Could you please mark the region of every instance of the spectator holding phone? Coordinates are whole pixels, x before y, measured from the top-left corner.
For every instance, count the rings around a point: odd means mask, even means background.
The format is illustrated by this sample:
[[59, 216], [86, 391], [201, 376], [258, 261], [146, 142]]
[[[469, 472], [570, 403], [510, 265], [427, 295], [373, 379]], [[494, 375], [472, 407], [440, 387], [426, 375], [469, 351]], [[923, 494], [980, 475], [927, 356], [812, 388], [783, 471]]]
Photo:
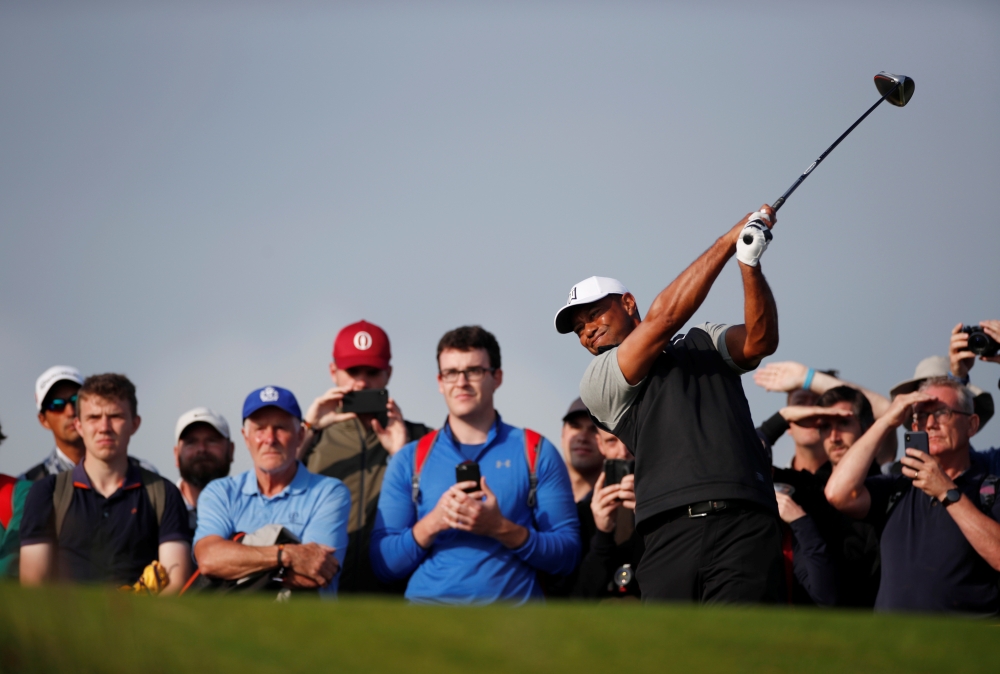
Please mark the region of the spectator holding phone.
[[[576, 565], [580, 551], [579, 526], [567, 469], [555, 446], [532, 432], [503, 423], [494, 406], [494, 394], [503, 382], [499, 344], [492, 334], [478, 326], [464, 326], [444, 334], [437, 347], [438, 385], [449, 412], [443, 428], [418, 443], [411, 442], [393, 458], [386, 472], [370, 549], [375, 572], [385, 581], [409, 578], [405, 597], [419, 603], [485, 603], [501, 600], [520, 602], [543, 597], [537, 571], [555, 575], [569, 574]], [[475, 462], [481, 479], [456, 482], [457, 466], [467, 475], [468, 462]]]
[[402, 593], [404, 587], [401, 583], [387, 584], [380, 582], [372, 570], [369, 555], [371, 533], [388, 460], [408, 442], [419, 439], [430, 430], [422, 424], [406, 421], [394, 399], [388, 397], [381, 421], [375, 413], [361, 414], [344, 410], [344, 396], [352, 392], [385, 390], [392, 375], [390, 342], [387, 334], [378, 326], [363, 320], [343, 328], [335, 338], [329, 372], [335, 386], [312, 402], [303, 419], [306, 431], [299, 457], [311, 472], [341, 480], [351, 491], [351, 511], [348, 527], [349, 543], [339, 583], [340, 592]]
[[581, 519], [581, 532], [589, 532], [589, 537], [583, 541], [582, 558], [571, 595], [586, 598], [639, 598], [641, 593], [635, 573], [644, 550], [643, 541], [635, 527], [635, 514], [634, 461], [632, 453], [615, 435], [598, 428], [598, 444], [604, 463], [592, 493], [586, 500], [590, 505], [586, 520]]
[[[974, 411], [972, 394], [963, 384], [945, 376], [925, 380], [916, 392], [898, 395], [883, 416], [849, 449], [831, 475], [825, 491], [830, 503], [849, 516], [870, 521], [881, 530], [881, 579], [875, 609], [885, 611], [942, 611], [994, 615], [1000, 610], [1000, 520], [1000, 504], [981, 491], [988, 474], [970, 461], [970, 439], [979, 429], [979, 418]], [[927, 452], [907, 446], [902, 462], [902, 475], [867, 475], [883, 438], [905, 423], [926, 443]]]

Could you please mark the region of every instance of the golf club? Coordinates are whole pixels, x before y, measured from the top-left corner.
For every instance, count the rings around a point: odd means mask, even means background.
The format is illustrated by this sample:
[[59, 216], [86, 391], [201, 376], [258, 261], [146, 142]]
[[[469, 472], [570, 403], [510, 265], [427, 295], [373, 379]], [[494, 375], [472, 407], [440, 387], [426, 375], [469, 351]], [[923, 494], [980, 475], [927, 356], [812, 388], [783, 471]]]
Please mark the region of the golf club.
[[882, 97], [870, 108], [807, 168], [789, 189], [772, 204], [772, 208], [776, 213], [789, 197], [815, 168], [837, 147], [839, 143], [857, 127], [869, 114], [885, 100], [898, 107], [902, 107], [906, 105], [913, 95], [915, 86], [914, 82], [909, 76], [895, 75], [882, 71], [874, 77], [875, 84]]

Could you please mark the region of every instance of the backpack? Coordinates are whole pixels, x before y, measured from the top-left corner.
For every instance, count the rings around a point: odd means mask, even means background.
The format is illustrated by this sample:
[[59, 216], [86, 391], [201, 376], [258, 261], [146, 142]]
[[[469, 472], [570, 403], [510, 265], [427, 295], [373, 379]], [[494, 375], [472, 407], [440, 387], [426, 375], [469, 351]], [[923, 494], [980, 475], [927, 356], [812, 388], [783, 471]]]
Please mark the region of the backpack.
[[7, 529], [14, 514], [14, 495], [15, 489], [18, 479], [7, 475], [0, 475], [0, 526], [3, 530]]
[[[72, 479], [72, 471], [64, 471], [56, 475], [55, 485], [53, 493], [56, 539], [60, 536], [63, 524], [71, 504], [74, 490], [74, 483]], [[166, 490], [162, 476], [140, 467], [141, 480], [146, 491], [148, 499], [156, 514], [157, 527], [161, 526], [165, 506]]]
[[[529, 491], [527, 499], [527, 506], [533, 510], [537, 502], [536, 498], [538, 481], [536, 468], [540, 445], [541, 435], [532, 430], [524, 428], [525, 442], [525, 454], [529, 472]], [[435, 443], [440, 431], [435, 430], [426, 434], [418, 441], [414, 457], [414, 468], [412, 482], [412, 500], [414, 504], [418, 504], [420, 497], [420, 492], [419, 488], [420, 474]]]

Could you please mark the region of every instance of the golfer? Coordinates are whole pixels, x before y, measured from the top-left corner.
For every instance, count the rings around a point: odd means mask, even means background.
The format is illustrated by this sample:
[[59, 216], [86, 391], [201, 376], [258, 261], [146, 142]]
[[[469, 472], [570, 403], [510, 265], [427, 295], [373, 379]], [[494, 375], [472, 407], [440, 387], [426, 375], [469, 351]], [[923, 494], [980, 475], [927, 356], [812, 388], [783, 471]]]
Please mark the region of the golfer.
[[[580, 384], [581, 397], [596, 421], [624, 442], [635, 455], [636, 524], [646, 547], [636, 574], [645, 600], [677, 600], [710, 603], [779, 602], [783, 592], [782, 539], [768, 456], [756, 434], [740, 378], [778, 348], [777, 310], [758, 260], [770, 242], [775, 216], [766, 204], [757, 212], [749, 214], [717, 241], [654, 299], [645, 320], [641, 320], [634, 296], [618, 280], [593, 276], [572, 287], [568, 302], [554, 317], [558, 333], [575, 332], [585, 349], [595, 355]], [[703, 302], [719, 273], [734, 253], [739, 261], [744, 291], [744, 325], [702, 324], [684, 335], [677, 334]]]

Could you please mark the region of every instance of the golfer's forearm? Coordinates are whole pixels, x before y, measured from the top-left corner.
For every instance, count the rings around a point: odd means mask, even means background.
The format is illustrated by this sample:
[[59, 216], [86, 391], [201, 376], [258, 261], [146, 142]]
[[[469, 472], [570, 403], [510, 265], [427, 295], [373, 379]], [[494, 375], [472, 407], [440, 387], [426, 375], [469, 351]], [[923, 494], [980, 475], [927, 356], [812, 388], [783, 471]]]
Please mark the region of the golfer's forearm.
[[759, 265], [752, 267], [739, 263], [743, 279], [744, 289], [744, 319], [746, 335], [742, 351], [744, 366], [750, 368], [755, 367], [761, 359], [776, 352], [779, 338], [777, 309], [773, 295]]
[[238, 579], [250, 574], [278, 567], [278, 546], [245, 546], [241, 544], [219, 538], [213, 541], [205, 540], [199, 541], [194, 549], [200, 572], [211, 577], [226, 579]]
[[864, 487], [864, 482], [880, 445], [886, 434], [896, 431], [894, 427], [880, 420], [875, 423], [847, 452], [833, 471], [825, 489], [826, 498], [838, 509], [842, 509], [856, 501], [859, 494]]
[[685, 324], [704, 301], [712, 285], [729, 259], [735, 252], [735, 240], [731, 231], [720, 238], [706, 251], [677, 277], [667, 288], [660, 292], [654, 300], [644, 322], [651, 322], [664, 337], [664, 344]]

